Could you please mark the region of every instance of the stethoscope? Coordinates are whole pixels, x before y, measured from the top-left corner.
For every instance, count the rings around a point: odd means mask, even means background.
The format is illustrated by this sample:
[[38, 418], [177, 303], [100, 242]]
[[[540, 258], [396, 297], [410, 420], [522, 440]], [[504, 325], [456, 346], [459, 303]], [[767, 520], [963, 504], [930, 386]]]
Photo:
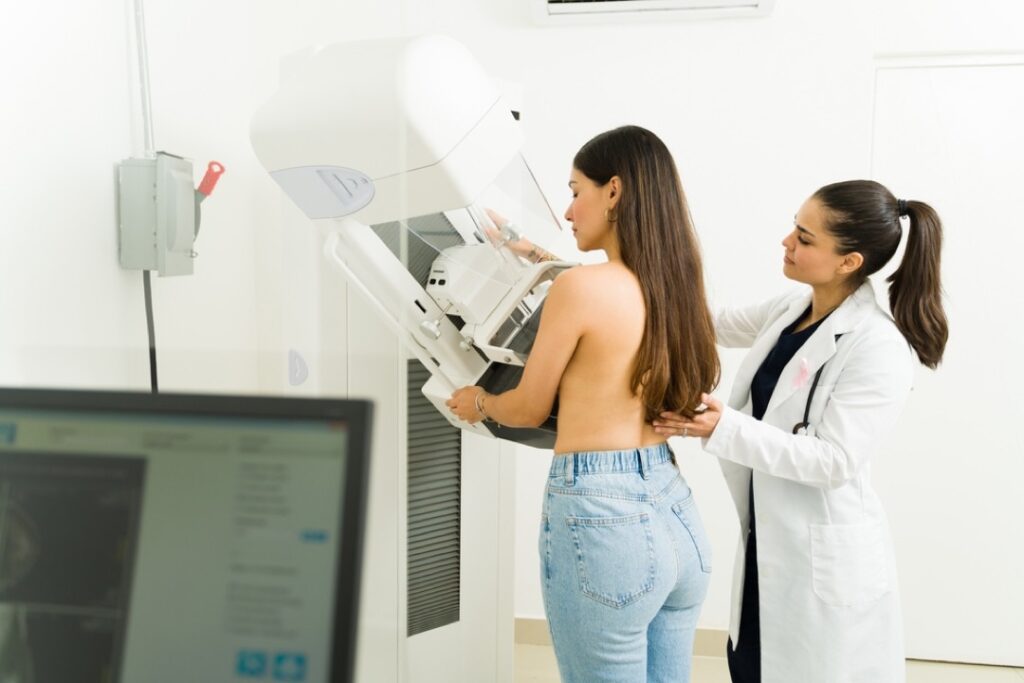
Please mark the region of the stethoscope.
[[[806, 431], [809, 424], [809, 414], [815, 391], [825, 366], [823, 364], [818, 370], [815, 375], [811, 386], [810, 391], [805, 407], [803, 420], [797, 423], [793, 426], [792, 433], [796, 435], [806, 435]], [[836, 336], [836, 342], [842, 335], [840, 334]]]
[[824, 368], [824, 364], [816, 373], [811, 386], [810, 391], [805, 407], [803, 420], [795, 424], [792, 430], [792, 434], [801, 434], [806, 435], [806, 431], [809, 424], [809, 414], [815, 391]]

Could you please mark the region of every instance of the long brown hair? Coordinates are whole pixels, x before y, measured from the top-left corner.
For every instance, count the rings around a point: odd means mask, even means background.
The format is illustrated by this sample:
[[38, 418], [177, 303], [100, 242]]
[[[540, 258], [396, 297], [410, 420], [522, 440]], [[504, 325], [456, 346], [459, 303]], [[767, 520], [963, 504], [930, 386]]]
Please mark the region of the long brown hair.
[[636, 126], [625, 126], [600, 134], [585, 144], [574, 157], [573, 167], [601, 187], [617, 175], [621, 182], [621, 196], [617, 205], [615, 229], [624, 265], [638, 277], [646, 308], [645, 330], [631, 378], [631, 390], [642, 397], [647, 421], [655, 419], [663, 410], [678, 411], [691, 417], [700, 403], [701, 392], [710, 392], [719, 381], [720, 369], [712, 317], [707, 305], [699, 245], [675, 163], [664, 143], [650, 131]]
[[942, 242], [941, 222], [936, 211], [924, 202], [898, 200], [884, 185], [868, 180], [854, 180], [831, 184], [821, 188], [813, 195], [826, 209], [827, 230], [836, 238], [840, 255], [859, 251], [864, 259], [863, 264], [854, 276], [856, 282], [861, 282], [888, 262], [896, 252], [902, 231], [899, 219], [904, 215], [909, 217], [909, 232], [904, 255], [898, 269], [888, 277], [890, 308], [897, 326], [925, 366], [934, 369], [941, 361], [948, 338], [948, 323], [942, 304], [940, 261]]

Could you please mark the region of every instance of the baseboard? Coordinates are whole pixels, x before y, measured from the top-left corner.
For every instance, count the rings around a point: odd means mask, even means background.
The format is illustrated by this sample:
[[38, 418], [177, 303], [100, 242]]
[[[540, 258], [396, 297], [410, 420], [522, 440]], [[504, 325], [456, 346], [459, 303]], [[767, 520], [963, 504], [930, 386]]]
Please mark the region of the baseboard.
[[[515, 623], [515, 640], [516, 644], [551, 646], [550, 633], [545, 619], [516, 618]], [[698, 656], [719, 657], [724, 657], [728, 638], [728, 631], [724, 629], [698, 629], [695, 636], [694, 649], [694, 655]]]
[[729, 636], [728, 629], [724, 629], [698, 628], [695, 635], [694, 648], [694, 656], [717, 657], [725, 658]]
[[550, 633], [545, 619], [515, 618], [515, 644], [551, 646], [551, 642]]
[[[695, 635], [693, 655], [707, 657], [725, 657], [728, 640], [728, 629], [702, 629], [698, 628]], [[515, 618], [515, 644], [551, 646], [550, 633], [545, 619]], [[922, 662], [932, 664], [944, 664], [960, 666], [967, 666], [1001, 668], [1007, 668], [1024, 673], [1024, 669], [1014, 665], [975, 663], [952, 661], [936, 659], [918, 659], [908, 658], [908, 662]]]

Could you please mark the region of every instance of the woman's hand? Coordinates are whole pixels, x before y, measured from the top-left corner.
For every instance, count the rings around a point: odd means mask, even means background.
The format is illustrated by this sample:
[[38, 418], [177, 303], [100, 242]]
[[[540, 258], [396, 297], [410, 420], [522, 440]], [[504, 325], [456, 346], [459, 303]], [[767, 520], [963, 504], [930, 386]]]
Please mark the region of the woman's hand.
[[484, 231], [496, 246], [507, 248], [511, 253], [532, 263], [539, 263], [543, 261], [553, 261], [560, 260], [557, 256], [536, 245], [519, 233], [508, 219], [489, 208], [485, 207], [485, 211], [495, 227], [485, 226]]
[[456, 417], [470, 424], [474, 424], [484, 419], [484, 415], [480, 413], [477, 407], [477, 397], [485, 390], [481, 387], [477, 386], [465, 386], [455, 391], [446, 403]]
[[514, 232], [510, 235], [505, 227], [512, 225], [508, 219], [489, 208], [484, 208], [485, 212], [493, 223], [495, 227], [485, 226], [484, 230], [489, 238], [496, 244], [507, 248], [515, 255], [528, 260], [536, 247], [529, 240]]
[[670, 412], [661, 413], [660, 418], [653, 421], [656, 433], [668, 436], [675, 436], [709, 438], [714, 431], [721, 417], [724, 408], [722, 403], [709, 394], [702, 394], [701, 399], [706, 408], [692, 418], [688, 418], [678, 413]]

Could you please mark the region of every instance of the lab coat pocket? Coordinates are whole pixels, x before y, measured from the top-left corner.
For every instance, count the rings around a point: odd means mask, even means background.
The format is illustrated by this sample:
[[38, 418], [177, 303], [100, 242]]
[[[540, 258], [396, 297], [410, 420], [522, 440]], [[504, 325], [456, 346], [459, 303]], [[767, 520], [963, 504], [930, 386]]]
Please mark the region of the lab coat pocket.
[[570, 517], [566, 519], [575, 548], [580, 591], [587, 597], [614, 608], [622, 608], [631, 604], [653, 589], [655, 578], [655, 563], [653, 537], [649, 515], [645, 512], [626, 516], [593, 518]]
[[842, 607], [861, 605], [875, 601], [889, 591], [882, 526], [879, 522], [849, 525], [810, 525], [813, 590], [820, 599], [829, 605]]

